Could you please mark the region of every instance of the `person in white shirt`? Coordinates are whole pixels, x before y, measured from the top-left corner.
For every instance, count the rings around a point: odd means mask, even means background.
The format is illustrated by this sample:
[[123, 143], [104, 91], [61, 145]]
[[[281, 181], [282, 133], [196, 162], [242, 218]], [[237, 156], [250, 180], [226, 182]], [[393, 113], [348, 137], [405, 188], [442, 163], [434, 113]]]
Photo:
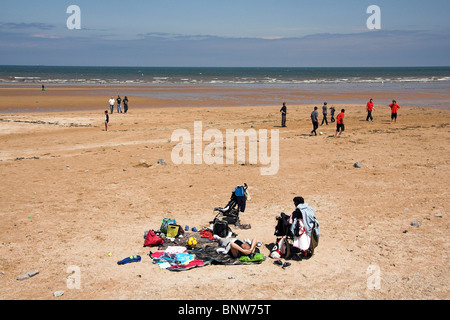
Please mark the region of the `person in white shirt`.
[[115, 100], [112, 96], [110, 100], [109, 98], [110, 110], [111, 115], [113, 112], [115, 101]]

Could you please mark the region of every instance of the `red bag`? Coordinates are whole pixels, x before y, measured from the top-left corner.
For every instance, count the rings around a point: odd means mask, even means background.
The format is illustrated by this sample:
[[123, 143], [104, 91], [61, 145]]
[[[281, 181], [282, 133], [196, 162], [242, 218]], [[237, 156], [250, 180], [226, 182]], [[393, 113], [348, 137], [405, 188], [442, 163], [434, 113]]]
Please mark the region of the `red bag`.
[[202, 238], [207, 238], [211, 240], [214, 240], [214, 236], [212, 232], [212, 231], [204, 229], [200, 231], [201, 237]]
[[162, 244], [164, 243], [164, 240], [158, 236], [157, 236], [153, 230], [149, 230], [145, 238], [144, 245], [144, 247], [148, 246], [150, 247]]

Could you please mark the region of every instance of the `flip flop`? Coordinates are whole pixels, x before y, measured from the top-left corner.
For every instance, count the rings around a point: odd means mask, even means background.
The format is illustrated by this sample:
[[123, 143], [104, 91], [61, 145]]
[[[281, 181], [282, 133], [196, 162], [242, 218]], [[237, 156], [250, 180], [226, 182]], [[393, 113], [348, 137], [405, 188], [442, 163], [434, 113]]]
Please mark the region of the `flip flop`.
[[285, 262], [282, 266], [283, 270], [284, 269], [288, 267], [291, 266], [291, 263], [287, 262]]
[[275, 263], [273, 264], [277, 265], [282, 266], [283, 264], [281, 260], [277, 260], [273, 262]]

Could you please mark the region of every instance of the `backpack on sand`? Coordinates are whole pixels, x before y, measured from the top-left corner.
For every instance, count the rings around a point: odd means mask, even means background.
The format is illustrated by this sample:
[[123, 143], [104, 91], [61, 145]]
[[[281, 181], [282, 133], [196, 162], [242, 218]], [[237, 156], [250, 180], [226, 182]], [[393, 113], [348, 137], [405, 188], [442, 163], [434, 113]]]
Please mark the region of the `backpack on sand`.
[[212, 230], [214, 235], [218, 235], [219, 237], [223, 238], [227, 237], [228, 234], [231, 229], [229, 228], [228, 223], [227, 221], [215, 219], [213, 223], [213, 230]]

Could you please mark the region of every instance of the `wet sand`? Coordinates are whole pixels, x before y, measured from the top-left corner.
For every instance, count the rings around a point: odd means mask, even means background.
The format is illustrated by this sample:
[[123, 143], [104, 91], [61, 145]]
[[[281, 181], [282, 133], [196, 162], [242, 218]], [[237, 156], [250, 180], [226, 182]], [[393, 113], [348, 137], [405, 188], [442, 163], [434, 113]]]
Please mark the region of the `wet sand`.
[[284, 100], [289, 105], [307, 105], [312, 104], [320, 107], [325, 100], [331, 105], [358, 105], [363, 106], [372, 97], [376, 105], [386, 107], [391, 103], [392, 99], [396, 99], [400, 105], [415, 106], [438, 109], [448, 109], [448, 101], [450, 101], [450, 92], [445, 85], [436, 85], [435, 89], [429, 84], [418, 85], [404, 84], [395, 84], [387, 85], [375, 84], [333, 85], [329, 84], [309, 85], [192, 85], [186, 84], [144, 85], [47, 85], [45, 91], [41, 91], [40, 85], [36, 84], [19, 85], [15, 84], [2, 84], [0, 88], [0, 109], [1, 113], [98, 110], [104, 108], [109, 108], [108, 101], [112, 95], [114, 98], [128, 96], [130, 103], [130, 108], [156, 108], [179, 107], [265, 106], [280, 105]]

